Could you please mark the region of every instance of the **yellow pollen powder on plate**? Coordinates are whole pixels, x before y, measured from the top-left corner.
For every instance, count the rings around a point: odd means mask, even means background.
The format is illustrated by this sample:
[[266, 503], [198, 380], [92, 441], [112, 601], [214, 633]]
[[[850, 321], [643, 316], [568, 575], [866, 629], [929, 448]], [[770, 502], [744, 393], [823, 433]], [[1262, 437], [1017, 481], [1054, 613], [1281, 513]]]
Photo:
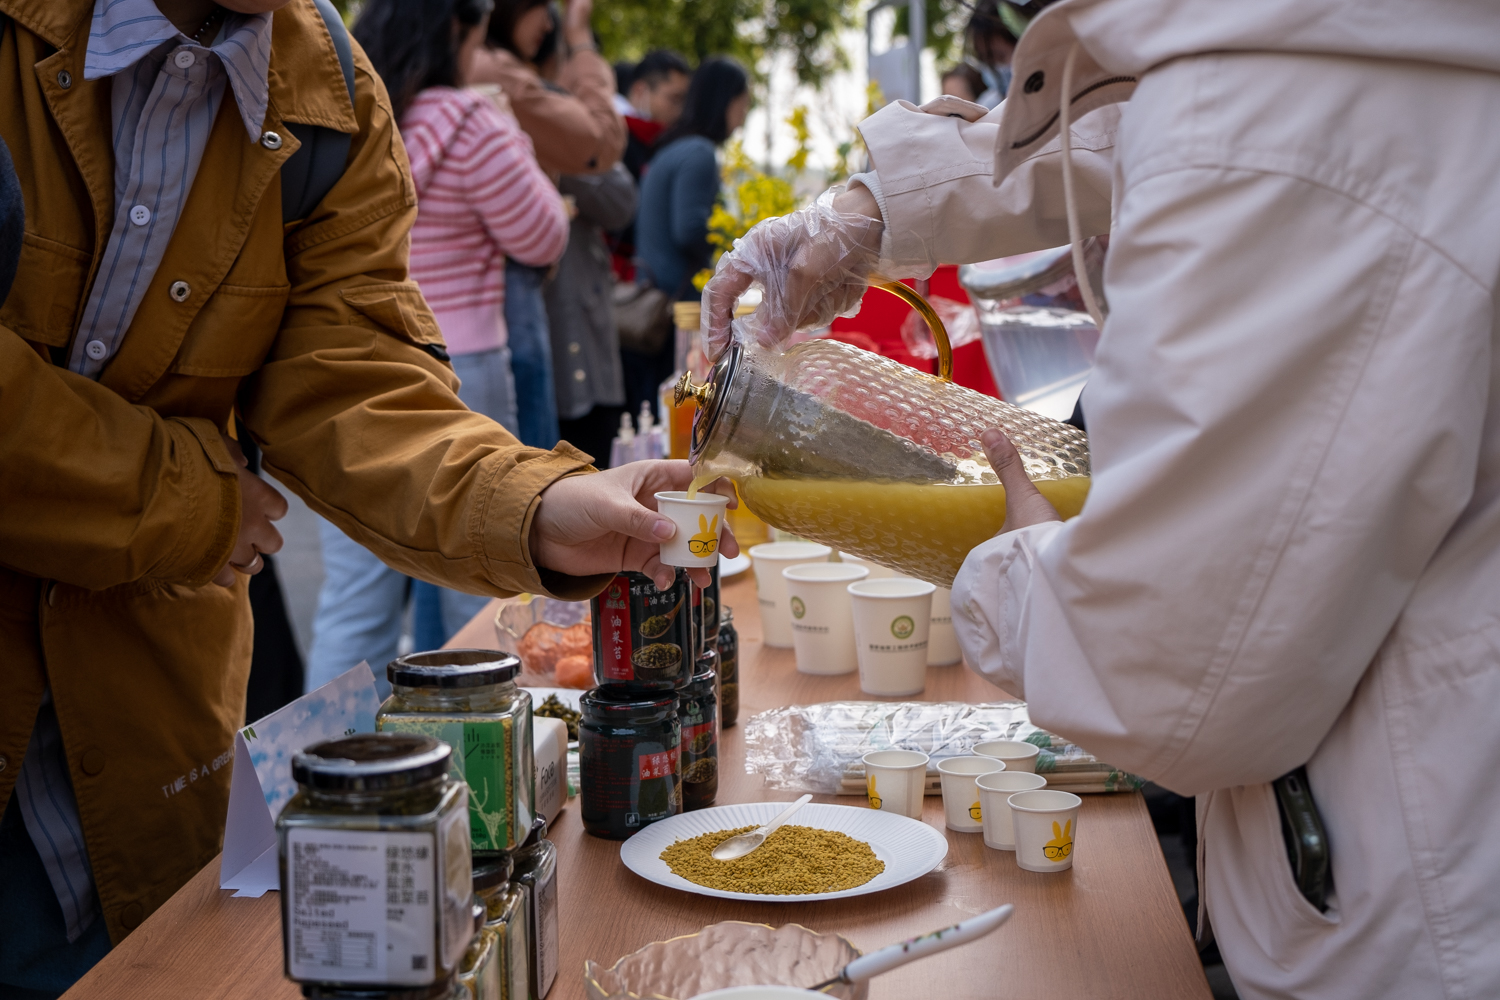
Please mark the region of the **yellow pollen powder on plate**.
[[865, 884], [885, 870], [885, 864], [878, 860], [868, 844], [838, 832], [788, 824], [771, 834], [756, 852], [728, 862], [712, 858], [711, 851], [726, 839], [757, 828], [753, 826], [707, 833], [669, 845], [660, 856], [674, 874], [700, 885], [718, 890], [769, 895], [797, 895], [841, 891]]

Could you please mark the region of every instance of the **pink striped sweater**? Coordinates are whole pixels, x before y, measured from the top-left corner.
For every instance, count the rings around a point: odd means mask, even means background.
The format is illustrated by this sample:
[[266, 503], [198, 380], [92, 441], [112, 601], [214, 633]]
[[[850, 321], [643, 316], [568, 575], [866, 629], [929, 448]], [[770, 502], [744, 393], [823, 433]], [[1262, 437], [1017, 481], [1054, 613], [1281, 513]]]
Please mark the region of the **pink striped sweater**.
[[507, 333], [503, 313], [505, 256], [535, 267], [558, 261], [566, 247], [569, 221], [559, 192], [536, 162], [531, 141], [512, 117], [499, 111], [486, 96], [473, 91], [433, 86], [414, 98], [400, 123], [418, 195], [418, 214], [411, 233], [410, 270], [435, 314], [451, 354], [470, 354], [507, 345]]

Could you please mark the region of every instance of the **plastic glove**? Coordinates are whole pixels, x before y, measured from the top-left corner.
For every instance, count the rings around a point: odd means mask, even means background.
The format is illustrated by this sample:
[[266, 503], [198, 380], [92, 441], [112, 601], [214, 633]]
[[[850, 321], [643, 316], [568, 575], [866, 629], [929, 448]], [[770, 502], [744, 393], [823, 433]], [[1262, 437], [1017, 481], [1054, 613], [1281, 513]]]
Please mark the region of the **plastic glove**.
[[[827, 325], [837, 316], [855, 311], [879, 259], [883, 224], [875, 207], [872, 215], [842, 211], [834, 207], [835, 198], [844, 192], [841, 186], [827, 190], [812, 206], [757, 224], [719, 259], [715, 274], [705, 287], [702, 327], [705, 354], [716, 359], [735, 337], [771, 348], [778, 347], [800, 328]], [[763, 300], [752, 315], [730, 326], [737, 299], [754, 282], [763, 288]], [[871, 207], [875, 201], [861, 188]]]

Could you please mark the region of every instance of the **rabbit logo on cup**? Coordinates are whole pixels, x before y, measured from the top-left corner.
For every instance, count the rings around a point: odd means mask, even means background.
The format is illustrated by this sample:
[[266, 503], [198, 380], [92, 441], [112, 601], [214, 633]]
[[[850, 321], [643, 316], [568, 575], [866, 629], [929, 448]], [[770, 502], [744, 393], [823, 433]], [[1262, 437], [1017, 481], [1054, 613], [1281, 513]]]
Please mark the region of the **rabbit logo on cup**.
[[1073, 840], [1071, 836], [1071, 819], [1068, 819], [1065, 826], [1060, 826], [1056, 821], [1052, 823], [1054, 838], [1043, 846], [1043, 853], [1048, 860], [1059, 861], [1065, 859], [1070, 856], [1073, 846]]
[[699, 514], [700, 532], [692, 537], [689, 541], [689, 548], [693, 555], [703, 557], [712, 555], [717, 551], [719, 535], [718, 526], [718, 514], [713, 515], [711, 522], [706, 515]]

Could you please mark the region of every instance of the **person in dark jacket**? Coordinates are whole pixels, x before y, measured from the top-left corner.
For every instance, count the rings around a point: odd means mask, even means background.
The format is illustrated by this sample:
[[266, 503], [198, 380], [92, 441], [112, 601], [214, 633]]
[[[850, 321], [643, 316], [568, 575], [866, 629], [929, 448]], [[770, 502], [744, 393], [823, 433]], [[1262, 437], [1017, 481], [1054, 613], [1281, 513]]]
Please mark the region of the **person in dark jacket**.
[[[695, 72], [687, 93], [681, 118], [662, 137], [642, 184], [636, 227], [638, 282], [649, 283], [678, 300], [697, 301], [699, 294], [692, 284], [692, 277], [709, 263], [708, 222], [722, 183], [716, 151], [743, 123], [750, 107], [749, 77], [732, 59], [717, 57], [705, 60]], [[642, 403], [654, 400], [660, 383], [673, 373], [674, 343], [670, 340], [652, 357], [622, 350], [628, 409], [637, 413]]]

